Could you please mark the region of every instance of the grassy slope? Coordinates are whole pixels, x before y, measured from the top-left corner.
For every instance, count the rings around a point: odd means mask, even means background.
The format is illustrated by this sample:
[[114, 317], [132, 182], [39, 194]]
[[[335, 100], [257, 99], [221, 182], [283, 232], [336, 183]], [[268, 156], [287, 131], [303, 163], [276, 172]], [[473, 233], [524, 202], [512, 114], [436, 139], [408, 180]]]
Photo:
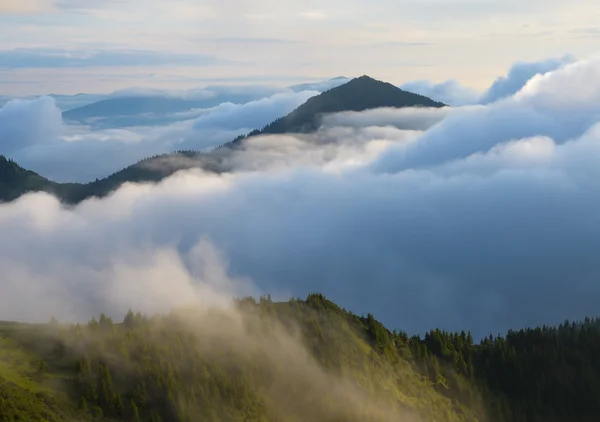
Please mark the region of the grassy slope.
[[[167, 319], [156, 319], [138, 323], [135, 327], [107, 322], [76, 328], [4, 324], [0, 326], [1, 386], [5, 409], [9, 409], [0, 420], [13, 420], [5, 415], [12, 414], [15, 420], [69, 420], [77, 417], [77, 408], [81, 395], [88, 397], [89, 408], [116, 420], [134, 420], [131, 401], [138, 400], [140, 420], [148, 420], [160, 413], [162, 420], [203, 420], [310, 421], [398, 420], [400, 414], [406, 421], [479, 421], [482, 415], [443, 395], [414, 362], [407, 347], [393, 344], [381, 326], [347, 313], [320, 296], [314, 296], [307, 301], [280, 303], [263, 302], [259, 305], [250, 305], [251, 311], [246, 333], [238, 332], [224, 344], [219, 334], [206, 332], [193, 342], [185, 331], [174, 329]], [[112, 406], [113, 400], [92, 399], [88, 391], [76, 383], [82, 378], [77, 369], [89, 357], [96, 381], [104, 365], [111, 370], [115, 392], [110, 394], [125, 405], [117, 411]], [[281, 339], [274, 338], [274, 325], [282, 322], [287, 327], [300, 327], [304, 346], [318, 362], [318, 374], [308, 375], [313, 369], [309, 366], [301, 370], [303, 359], [279, 352]], [[353, 395], [333, 392], [345, 383], [356, 389], [361, 405], [354, 403]], [[238, 348], [249, 332], [261, 341]], [[139, 386], [148, 389], [146, 403], [136, 398]], [[203, 348], [205, 343], [220, 344], [218, 353], [210, 353]], [[39, 363], [42, 359], [46, 364], [45, 374], [39, 374]], [[176, 406], [165, 405], [166, 395]], [[127, 370], [123, 370], [123, 361], [128, 361]], [[204, 392], [193, 396], [196, 389]], [[111, 355], [109, 360], [100, 355]]]
[[59, 388], [60, 380], [64, 375], [41, 367], [41, 356], [23, 347], [18, 339], [35, 337], [41, 328], [24, 324], [6, 323], [0, 323], [0, 421], [66, 421], [79, 419], [78, 412], [68, 396]]

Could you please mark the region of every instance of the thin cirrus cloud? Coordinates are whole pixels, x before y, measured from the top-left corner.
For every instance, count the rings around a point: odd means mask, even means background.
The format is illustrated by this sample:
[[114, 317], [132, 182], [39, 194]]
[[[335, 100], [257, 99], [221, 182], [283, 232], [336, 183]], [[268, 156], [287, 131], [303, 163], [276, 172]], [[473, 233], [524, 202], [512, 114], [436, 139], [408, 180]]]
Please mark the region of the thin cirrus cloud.
[[260, 45], [279, 44], [299, 44], [303, 42], [301, 41], [290, 39], [281, 38], [257, 37], [214, 37], [212, 38], [198, 38], [193, 40], [196, 41], [205, 43], [224, 44], [256, 44]]
[[202, 55], [182, 54], [143, 50], [77, 50], [42, 48], [21, 48], [17, 49], [0, 51], [0, 68], [10, 69], [39, 68], [69, 68], [92, 67], [105, 67], [160, 66], [169, 65], [186, 66], [206, 66], [228, 64], [212, 56]]
[[100, 2], [85, 0], [3, 0], [0, 4], [0, 14], [31, 14], [54, 13], [58, 11], [82, 11], [105, 8], [124, 3], [122, 0], [105, 0]]

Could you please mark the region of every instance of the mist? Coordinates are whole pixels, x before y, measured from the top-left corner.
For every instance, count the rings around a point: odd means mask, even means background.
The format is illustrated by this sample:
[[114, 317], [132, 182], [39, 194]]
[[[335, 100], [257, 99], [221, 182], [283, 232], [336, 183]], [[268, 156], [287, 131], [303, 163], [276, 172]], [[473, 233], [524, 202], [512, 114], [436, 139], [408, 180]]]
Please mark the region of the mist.
[[[16, 160], [19, 164], [57, 182], [88, 182], [108, 175], [149, 156], [185, 149], [210, 150], [254, 129], [261, 128], [275, 119], [288, 113], [311, 97], [318, 94], [315, 90], [295, 92], [279, 93], [243, 104], [224, 102], [211, 108], [172, 113], [162, 117], [154, 115], [132, 117], [133, 126], [98, 129], [85, 125], [66, 124], [62, 119], [60, 112], [51, 96], [27, 100], [13, 100], [0, 110], [0, 153]], [[162, 119], [162, 126], [148, 126], [149, 122]]]
[[[129, 257], [145, 264], [144, 276], [158, 286], [156, 297], [162, 296], [162, 274], [179, 274], [185, 285], [197, 283], [180, 265], [201, 239], [208, 239], [229, 263], [230, 277], [251, 280], [252, 291], [283, 299], [319, 291], [356, 313], [371, 312], [390, 327], [419, 333], [436, 326], [448, 330], [471, 330], [475, 336], [501, 333], [511, 328], [554, 323], [598, 314], [596, 277], [600, 269], [594, 252], [600, 246], [596, 218], [600, 207], [597, 164], [600, 135], [598, 101], [600, 66], [597, 60], [575, 62], [531, 79], [513, 97], [491, 104], [439, 110], [373, 110], [357, 114], [345, 113], [328, 117], [323, 127], [313, 135], [275, 135], [253, 138], [243, 148], [227, 157], [227, 173], [217, 175], [198, 170], [183, 171], [157, 185], [126, 185], [107, 198], [88, 200], [72, 208], [63, 208], [55, 198], [45, 194], [29, 194], [10, 204], [0, 205], [0, 255], [4, 257], [2, 281], [3, 319], [39, 318], [62, 309], [75, 316], [113, 306], [111, 280], [117, 280], [115, 267], [130, 267]], [[119, 280], [119, 292], [136, 291], [139, 276]], [[118, 309], [123, 309], [130, 296], [119, 293]]]

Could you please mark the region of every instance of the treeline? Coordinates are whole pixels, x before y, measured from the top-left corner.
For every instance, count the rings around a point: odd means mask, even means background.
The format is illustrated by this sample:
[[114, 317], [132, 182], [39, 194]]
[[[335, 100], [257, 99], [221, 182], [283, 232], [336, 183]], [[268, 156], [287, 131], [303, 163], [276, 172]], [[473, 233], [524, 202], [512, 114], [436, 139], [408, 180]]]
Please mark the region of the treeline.
[[[434, 330], [421, 337], [387, 329], [370, 314], [362, 317], [346, 311], [319, 294], [278, 304], [266, 297], [236, 301], [235, 310], [181, 310], [168, 315], [147, 317], [130, 311], [120, 323], [104, 315], [84, 325], [64, 326], [54, 322], [44, 325], [0, 324], [0, 352], [17, 357], [0, 361], [0, 420], [227, 421], [446, 421], [531, 422], [598, 421], [600, 405], [597, 399], [600, 388], [600, 321], [588, 319], [583, 322], [509, 332], [506, 336], [490, 337], [476, 343], [469, 332], [453, 333]], [[26, 359], [30, 366], [18, 365]]]

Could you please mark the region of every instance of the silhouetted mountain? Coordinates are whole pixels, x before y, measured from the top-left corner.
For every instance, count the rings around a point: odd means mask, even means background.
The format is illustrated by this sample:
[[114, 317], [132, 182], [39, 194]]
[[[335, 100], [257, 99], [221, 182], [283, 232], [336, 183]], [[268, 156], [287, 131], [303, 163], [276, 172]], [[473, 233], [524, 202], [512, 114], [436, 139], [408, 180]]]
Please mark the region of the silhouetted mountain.
[[[227, 157], [236, 149], [240, 147], [247, 138], [263, 134], [310, 132], [318, 129], [323, 115], [343, 111], [361, 111], [383, 107], [441, 107], [445, 105], [423, 96], [405, 91], [390, 84], [375, 80], [367, 76], [363, 76], [331, 89], [311, 98], [288, 115], [274, 121], [261, 130], [255, 130], [228, 143], [208, 153], [193, 151], [183, 151], [146, 158], [107, 177], [85, 184], [52, 182], [33, 172], [21, 168], [14, 162], [3, 157], [0, 163], [0, 201], [10, 201], [27, 192], [34, 191], [44, 191], [54, 194], [67, 203], [76, 203], [90, 197], [103, 197], [127, 182], [157, 182], [180, 170], [192, 168], [202, 168], [207, 171], [220, 172], [229, 171]], [[120, 112], [111, 108], [111, 100], [104, 100], [63, 114], [86, 116], [85, 110], [95, 109], [94, 113], [101, 111], [106, 114]], [[137, 98], [130, 99], [120, 98], [120, 105], [128, 104], [139, 112], [146, 107], [153, 107], [151, 102], [145, 105]], [[182, 99], [173, 99], [170, 106], [163, 104], [159, 106], [165, 109], [183, 104]], [[151, 100], [146, 96], [145, 101]]]
[[42, 191], [54, 194], [60, 198], [65, 198], [72, 192], [82, 190], [84, 185], [76, 183], [56, 183], [49, 180], [30, 170], [25, 169], [12, 160], [8, 159], [4, 156], [0, 154], [0, 201], [11, 201], [29, 192], [33, 192]]
[[400, 108], [405, 107], [444, 107], [443, 103], [437, 102], [421, 95], [402, 90], [391, 84], [379, 81], [367, 76], [362, 76], [351, 80], [345, 84], [338, 86], [308, 100], [291, 113], [284, 117], [275, 121], [264, 128], [261, 133], [283, 133], [306, 132], [314, 131], [319, 127], [321, 117], [325, 114], [346, 111], [363, 111], [369, 109], [384, 107]]

